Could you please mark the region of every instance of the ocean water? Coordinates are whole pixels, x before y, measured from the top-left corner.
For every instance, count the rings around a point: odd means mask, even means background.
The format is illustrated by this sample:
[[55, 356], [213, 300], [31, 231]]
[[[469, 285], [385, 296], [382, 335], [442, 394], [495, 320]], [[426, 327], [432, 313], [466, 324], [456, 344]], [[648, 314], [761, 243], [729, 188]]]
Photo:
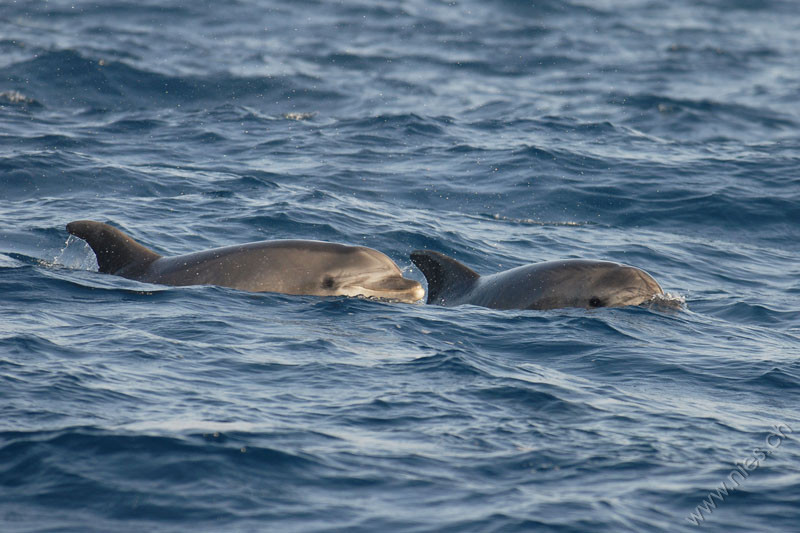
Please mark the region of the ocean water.
[[[4, 2], [0, 14], [0, 532], [253, 531], [650, 531], [800, 531], [800, 12], [794, 0], [408, 1], [28, 1]], [[484, 274], [551, 259], [586, 258], [620, 261], [648, 270], [682, 307], [502, 312], [470, 306], [450, 308], [342, 298], [256, 294], [215, 287], [162, 287], [100, 274], [89, 248], [65, 232], [66, 222], [88, 218], [111, 223], [163, 255], [267, 239], [314, 239], [371, 246], [392, 257], [408, 277], [424, 281], [408, 254], [422, 247], [450, 254]]]

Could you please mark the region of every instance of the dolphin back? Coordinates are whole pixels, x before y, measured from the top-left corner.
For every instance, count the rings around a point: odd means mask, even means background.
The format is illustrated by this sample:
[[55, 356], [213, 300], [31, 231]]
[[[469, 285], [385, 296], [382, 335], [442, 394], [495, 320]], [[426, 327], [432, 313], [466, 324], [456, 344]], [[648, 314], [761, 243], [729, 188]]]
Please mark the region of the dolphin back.
[[478, 273], [454, 259], [438, 252], [427, 250], [416, 250], [410, 254], [411, 260], [423, 273], [428, 283], [428, 289], [427, 304], [455, 305], [459, 302], [453, 302], [451, 297], [464, 294], [481, 277]]
[[95, 253], [100, 272], [136, 279], [148, 268], [150, 264], [162, 256], [143, 246], [121, 231], [107, 224], [89, 220], [71, 221], [66, 227], [68, 232], [86, 241]]

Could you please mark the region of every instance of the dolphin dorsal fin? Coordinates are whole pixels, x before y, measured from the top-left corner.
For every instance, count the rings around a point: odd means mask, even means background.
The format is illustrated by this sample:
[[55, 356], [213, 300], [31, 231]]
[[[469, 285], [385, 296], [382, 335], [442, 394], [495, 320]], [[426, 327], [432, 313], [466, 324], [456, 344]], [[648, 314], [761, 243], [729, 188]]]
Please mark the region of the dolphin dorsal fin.
[[446, 293], [454, 288], [472, 284], [481, 276], [465, 265], [454, 259], [438, 252], [427, 250], [417, 250], [411, 253], [410, 258], [426, 277], [428, 284], [428, 291], [427, 304], [433, 303]]
[[120, 275], [126, 277], [134, 277], [162, 256], [139, 244], [123, 232], [107, 224], [89, 220], [71, 221], [66, 227], [68, 232], [86, 241], [95, 253], [100, 272]]

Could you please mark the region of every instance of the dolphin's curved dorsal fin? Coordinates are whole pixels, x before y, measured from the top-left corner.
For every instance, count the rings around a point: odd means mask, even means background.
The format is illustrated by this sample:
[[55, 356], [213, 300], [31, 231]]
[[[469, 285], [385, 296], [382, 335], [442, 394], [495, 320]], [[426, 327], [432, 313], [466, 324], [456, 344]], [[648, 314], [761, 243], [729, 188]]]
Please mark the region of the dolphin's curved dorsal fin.
[[426, 277], [428, 284], [428, 291], [427, 304], [433, 303], [441, 296], [453, 288], [472, 284], [480, 277], [478, 273], [456, 260], [438, 252], [426, 250], [417, 250], [411, 253], [410, 258]]
[[100, 272], [120, 275], [125, 277], [134, 278], [161, 256], [136, 242], [130, 237], [121, 231], [105, 223], [87, 220], [69, 222], [66, 227], [68, 232], [86, 241], [95, 253]]

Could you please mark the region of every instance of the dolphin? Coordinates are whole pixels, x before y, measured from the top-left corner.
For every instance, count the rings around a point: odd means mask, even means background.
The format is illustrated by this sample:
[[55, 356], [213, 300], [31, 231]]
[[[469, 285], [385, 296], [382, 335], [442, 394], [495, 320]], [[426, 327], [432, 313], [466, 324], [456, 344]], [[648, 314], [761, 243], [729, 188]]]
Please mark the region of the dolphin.
[[248, 243], [171, 257], [164, 257], [138, 243], [121, 231], [105, 223], [87, 220], [69, 222], [66, 227], [68, 232], [86, 241], [95, 253], [100, 272], [116, 275], [143, 282], [176, 286], [199, 285], [215, 285], [255, 292], [273, 292], [298, 295], [335, 296], [363, 296], [413, 303], [424, 297], [424, 290], [419, 282], [404, 278], [395, 263], [384, 254], [371, 248], [308, 240], [279, 240]]
[[661, 287], [649, 274], [638, 268], [612, 262], [575, 259], [546, 262], [522, 266], [491, 275], [482, 276], [456, 260], [441, 253], [427, 250], [415, 250], [410, 256], [415, 265], [421, 270], [428, 282], [427, 304], [450, 306], [469, 304], [496, 309], [528, 309], [541, 310], [572, 307], [579, 308], [615, 307], [643, 304], [663, 293]]

